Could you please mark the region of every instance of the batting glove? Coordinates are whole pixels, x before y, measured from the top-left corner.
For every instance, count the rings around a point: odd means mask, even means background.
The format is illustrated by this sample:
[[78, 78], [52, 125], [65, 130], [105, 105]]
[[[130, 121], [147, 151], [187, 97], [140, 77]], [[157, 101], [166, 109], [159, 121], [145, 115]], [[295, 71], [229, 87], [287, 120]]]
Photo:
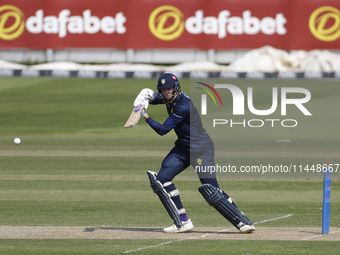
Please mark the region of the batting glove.
[[141, 112], [140, 114], [143, 119], [147, 114], [148, 116], [146, 109], [144, 108]]
[[150, 101], [151, 103], [154, 99], [154, 91], [150, 89], [146, 88], [142, 90], [141, 91], [136, 98], [134, 102], [133, 106], [135, 106], [139, 105], [144, 104], [145, 108], [147, 108], [149, 104]]

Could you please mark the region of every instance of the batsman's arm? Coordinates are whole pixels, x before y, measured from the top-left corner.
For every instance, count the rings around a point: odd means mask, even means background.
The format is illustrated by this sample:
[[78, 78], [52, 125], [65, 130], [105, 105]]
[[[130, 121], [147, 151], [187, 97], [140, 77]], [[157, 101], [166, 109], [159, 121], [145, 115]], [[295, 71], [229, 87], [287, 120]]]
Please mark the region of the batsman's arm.
[[175, 125], [174, 126], [170, 125], [172, 126], [167, 125], [169, 118], [166, 120], [164, 124], [161, 124], [149, 117], [146, 120], [146, 121], [150, 126], [153, 130], [154, 130], [160, 135], [164, 135], [168, 133]]
[[169, 116], [163, 124], [161, 124], [154, 120], [150, 117], [147, 114], [145, 110], [145, 114], [143, 117], [150, 126], [153, 129], [160, 135], [164, 135], [166, 134], [174, 128], [181, 122], [185, 119], [186, 115], [190, 113], [189, 112], [188, 110], [184, 108], [178, 108], [174, 111], [175, 112], [169, 115]]

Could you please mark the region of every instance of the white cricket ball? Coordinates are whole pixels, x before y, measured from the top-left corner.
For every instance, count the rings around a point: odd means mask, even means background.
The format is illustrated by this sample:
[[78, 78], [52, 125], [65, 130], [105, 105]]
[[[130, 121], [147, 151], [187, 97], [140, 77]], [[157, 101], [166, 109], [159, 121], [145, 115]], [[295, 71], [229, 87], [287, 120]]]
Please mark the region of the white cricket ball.
[[18, 145], [19, 144], [21, 143], [21, 139], [19, 138], [14, 138], [14, 143]]

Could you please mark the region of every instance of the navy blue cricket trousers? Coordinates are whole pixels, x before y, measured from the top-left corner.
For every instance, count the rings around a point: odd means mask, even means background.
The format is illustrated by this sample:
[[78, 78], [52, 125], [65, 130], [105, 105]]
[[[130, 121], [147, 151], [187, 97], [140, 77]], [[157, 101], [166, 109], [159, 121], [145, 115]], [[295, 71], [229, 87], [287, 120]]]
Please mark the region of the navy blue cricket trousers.
[[[190, 156], [190, 149], [180, 144], [177, 140], [173, 148], [165, 158], [162, 163], [161, 168], [157, 175], [157, 179], [163, 184], [168, 182], [172, 182], [175, 176], [176, 176], [184, 170], [191, 165], [194, 169], [198, 164], [197, 160], [199, 157], [200, 166], [215, 166], [214, 157], [214, 145], [208, 147], [198, 153], [194, 155], [193, 152]], [[198, 176], [202, 184], [210, 184], [215, 187], [219, 188], [215, 172], [213, 173], [206, 173], [204, 174], [198, 173]], [[184, 208], [183, 207], [180, 196], [171, 197], [178, 209]], [[176, 189], [175, 185], [173, 184], [165, 186], [165, 190], [170, 193], [172, 191]]]

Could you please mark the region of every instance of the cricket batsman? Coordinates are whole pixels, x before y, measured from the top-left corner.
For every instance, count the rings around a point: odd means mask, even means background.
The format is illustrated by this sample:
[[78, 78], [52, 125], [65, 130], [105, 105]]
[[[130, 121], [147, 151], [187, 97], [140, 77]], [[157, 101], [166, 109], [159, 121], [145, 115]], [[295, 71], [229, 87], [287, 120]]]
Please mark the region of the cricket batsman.
[[[173, 129], [178, 137], [173, 148], [164, 159], [158, 173], [151, 171], [147, 171], [152, 190], [157, 194], [163, 205], [174, 222], [172, 226], [163, 229], [164, 232], [171, 233], [178, 233], [192, 230], [194, 226], [182, 204], [178, 190], [172, 181], [181, 172], [191, 165], [192, 167], [199, 166], [215, 166], [214, 155], [214, 146], [213, 142], [203, 127], [199, 114], [196, 108], [188, 95], [181, 91], [179, 81], [175, 75], [170, 73], [164, 73], [159, 77], [157, 86], [158, 94], [147, 88], [142, 90], [134, 101], [134, 107], [144, 103], [145, 107], [141, 115], [155, 132], [162, 136], [166, 134]], [[215, 173], [197, 173], [202, 185], [198, 189], [209, 205], [213, 207], [242, 233], [248, 233], [253, 232], [255, 228], [252, 221], [245, 216], [238, 208], [233, 201], [224, 191], [220, 189]], [[147, 114], [147, 108], [149, 103], [153, 105], [161, 104], [165, 104], [167, 109], [168, 117], [163, 124], [158, 123]]]

